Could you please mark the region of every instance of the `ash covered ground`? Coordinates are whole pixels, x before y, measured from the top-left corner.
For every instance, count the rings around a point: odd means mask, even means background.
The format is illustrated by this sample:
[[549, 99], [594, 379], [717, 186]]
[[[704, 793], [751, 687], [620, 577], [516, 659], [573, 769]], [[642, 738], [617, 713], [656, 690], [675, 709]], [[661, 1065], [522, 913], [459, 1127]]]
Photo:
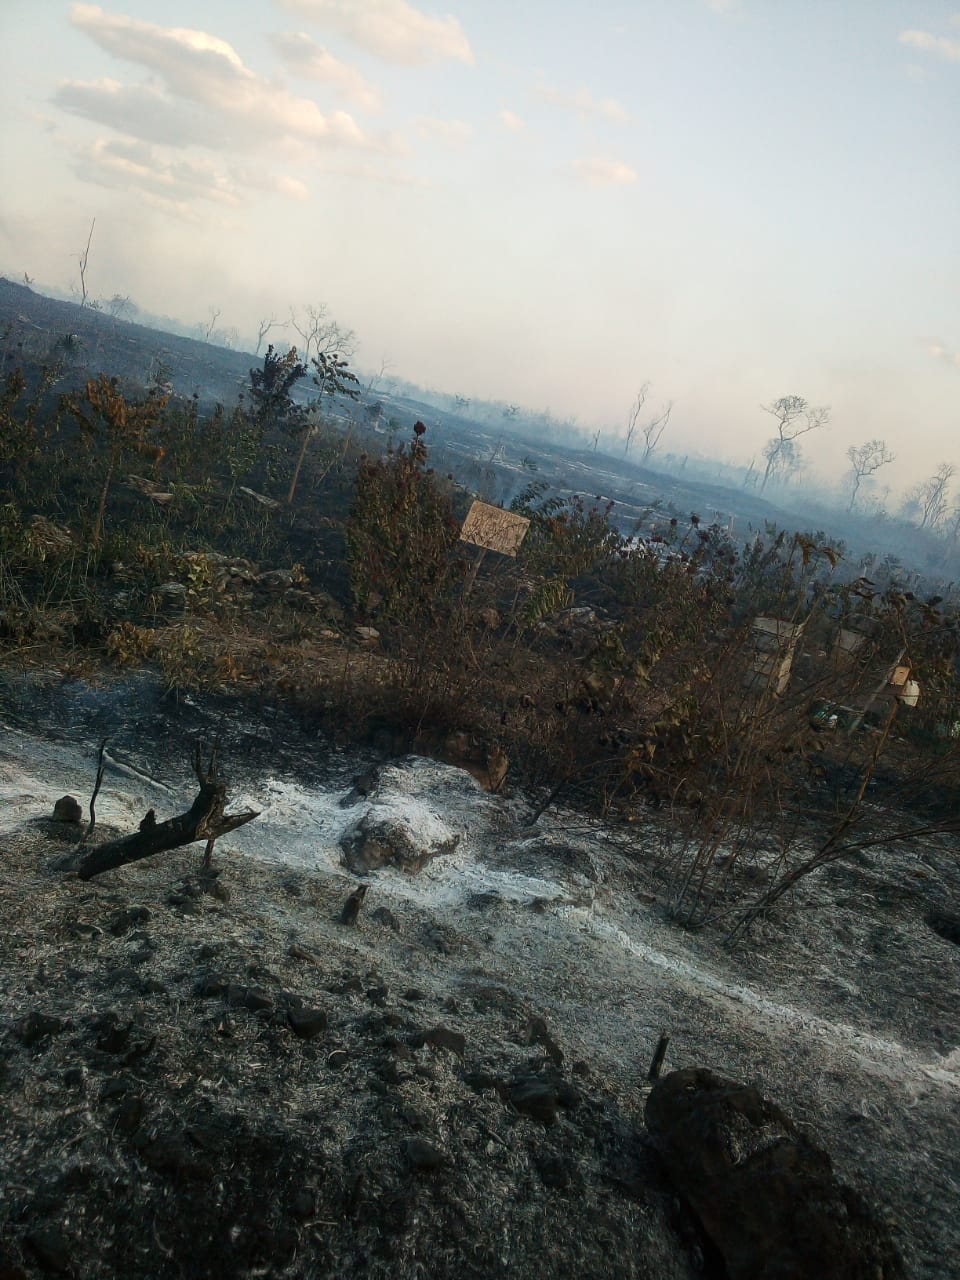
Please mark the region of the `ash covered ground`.
[[681, 933], [664, 908], [657, 827], [638, 830], [629, 841], [572, 813], [547, 813], [530, 829], [524, 796], [488, 797], [460, 772], [419, 758], [391, 762], [381, 770], [375, 799], [411, 828], [458, 842], [417, 874], [374, 870], [356, 928], [340, 924], [340, 908], [358, 881], [342, 864], [341, 837], [369, 800], [351, 793], [351, 778], [371, 764], [278, 724], [232, 717], [223, 752], [233, 802], [262, 810], [259, 819], [217, 844], [214, 877], [201, 876], [201, 844], [82, 881], [69, 873], [71, 834], [49, 817], [60, 794], [88, 801], [100, 737], [110, 738], [95, 840], [134, 829], [149, 807], [162, 819], [187, 807], [193, 794], [189, 735], [215, 729], [223, 710], [188, 704], [163, 711], [143, 689], [6, 687], [0, 739], [0, 948], [2, 952], [0, 1223], [5, 1275], [147, 1276], [719, 1276], [723, 1272], [651, 1148], [642, 1124], [648, 1064], [662, 1029], [671, 1033], [666, 1069], [699, 1065], [759, 1087], [831, 1153], [838, 1176], [860, 1190], [888, 1222], [911, 1277], [956, 1276], [960, 1242], [960, 948], [934, 926], [960, 909], [958, 850], [946, 837], [838, 865], [802, 884], [784, 908], [731, 948], [711, 932]]

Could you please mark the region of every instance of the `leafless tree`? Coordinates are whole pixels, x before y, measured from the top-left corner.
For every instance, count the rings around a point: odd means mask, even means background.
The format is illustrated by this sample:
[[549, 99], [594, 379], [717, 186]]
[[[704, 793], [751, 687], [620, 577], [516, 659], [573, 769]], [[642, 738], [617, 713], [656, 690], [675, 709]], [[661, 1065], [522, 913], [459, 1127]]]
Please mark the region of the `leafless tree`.
[[625, 439], [625, 455], [629, 452], [638, 433], [644, 443], [641, 465], [646, 463], [657, 447], [666, 429], [672, 412], [673, 402], [669, 402], [657, 413], [644, 422], [642, 420], [643, 412], [650, 389], [650, 382], [645, 382], [638, 392], [629, 412], [627, 431]]
[[82, 310], [86, 306], [88, 294], [87, 285], [87, 273], [89, 256], [96, 219], [92, 219], [85, 248], [78, 253], [78, 263], [80, 279], [80, 306]]
[[907, 503], [919, 513], [919, 528], [938, 529], [942, 524], [946, 515], [950, 482], [956, 472], [955, 464], [942, 462], [933, 476], [922, 482], [908, 495]]
[[289, 322], [301, 339], [299, 348], [303, 360], [308, 364], [321, 355], [336, 355], [352, 357], [356, 346], [356, 337], [354, 332], [330, 318], [327, 304], [309, 305], [300, 310], [291, 307]]
[[802, 396], [790, 395], [781, 398], [769, 405], [760, 407], [776, 419], [777, 434], [768, 441], [763, 450], [767, 463], [760, 485], [761, 492], [770, 479], [777, 475], [789, 475], [796, 467], [799, 451], [789, 447], [800, 437], [812, 431], [825, 427], [829, 421], [830, 409], [826, 406], [812, 406]]
[[107, 301], [106, 305], [110, 315], [115, 319], [121, 319], [133, 309], [133, 305], [131, 299], [128, 295], [123, 295], [116, 293]]
[[851, 445], [846, 452], [851, 463], [852, 471], [852, 490], [848, 510], [853, 511], [859, 489], [864, 478], [874, 475], [879, 469], [895, 460], [895, 455], [888, 448], [883, 440], [872, 439], [859, 446]]
[[255, 352], [258, 356], [261, 349], [262, 343], [272, 329], [277, 328], [282, 329], [287, 326], [288, 321], [280, 321], [275, 315], [271, 314], [269, 318], [264, 318], [260, 320], [258, 330], [258, 335]]
[[209, 311], [209, 319], [205, 322], [200, 322], [198, 326], [204, 341], [210, 342], [217, 326], [217, 322], [222, 314], [221, 308], [214, 306], [210, 306]]

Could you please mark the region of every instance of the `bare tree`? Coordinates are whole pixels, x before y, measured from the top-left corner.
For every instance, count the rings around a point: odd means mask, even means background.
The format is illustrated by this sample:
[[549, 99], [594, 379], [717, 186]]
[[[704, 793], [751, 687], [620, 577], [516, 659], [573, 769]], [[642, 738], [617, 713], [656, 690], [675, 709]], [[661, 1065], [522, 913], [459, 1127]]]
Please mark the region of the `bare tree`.
[[258, 330], [258, 335], [255, 352], [258, 356], [261, 349], [262, 343], [272, 329], [277, 328], [282, 329], [287, 326], [288, 321], [281, 321], [272, 313], [269, 318], [264, 318], [260, 320]]
[[947, 509], [949, 485], [956, 472], [956, 465], [944, 462], [940, 464], [934, 475], [919, 484], [908, 496], [908, 505], [913, 506], [919, 515], [919, 528], [938, 529], [943, 523]]
[[78, 263], [80, 278], [80, 306], [82, 310], [87, 303], [88, 292], [86, 279], [90, 249], [95, 226], [96, 218], [92, 219], [85, 248], [78, 253]]
[[888, 448], [883, 440], [872, 439], [859, 446], [851, 445], [846, 452], [851, 463], [852, 471], [852, 491], [848, 511], [853, 510], [860, 486], [864, 478], [874, 475], [879, 469], [895, 460], [895, 455]]
[[642, 423], [642, 417], [651, 383], [645, 382], [638, 392], [629, 412], [627, 431], [625, 439], [625, 455], [629, 452], [638, 433], [644, 443], [641, 459], [641, 465], [645, 465], [657, 447], [668, 424], [672, 412], [673, 402], [668, 402], [661, 410]]
[[640, 417], [646, 401], [650, 386], [650, 382], [645, 382], [641, 387], [636, 396], [629, 413], [624, 452], [627, 455], [633, 444], [635, 436], [639, 427]]
[[800, 451], [789, 447], [801, 436], [826, 426], [830, 417], [830, 409], [826, 406], [812, 406], [801, 396], [792, 395], [783, 397], [761, 409], [775, 417], [777, 428], [777, 435], [771, 438], [764, 447], [763, 454], [768, 461], [759, 487], [762, 492], [770, 479], [777, 475], [787, 475], [796, 470]]
[[112, 318], [119, 320], [123, 318], [134, 310], [133, 304], [129, 295], [122, 295], [116, 292], [106, 303], [107, 309]]
[[674, 403], [670, 401], [661, 409], [660, 413], [652, 417], [641, 430], [641, 434], [644, 440], [644, 449], [641, 460], [641, 465], [645, 465], [657, 446], [668, 425]]
[[221, 308], [211, 305], [209, 308], [209, 319], [205, 322], [199, 322], [198, 326], [204, 341], [210, 342], [217, 326], [217, 322], [222, 314]]
[[304, 307], [302, 314], [297, 308], [291, 308], [289, 322], [301, 339], [300, 351], [303, 359], [308, 364], [321, 355], [331, 356], [335, 354], [352, 357], [356, 344], [355, 333], [329, 318], [329, 311], [326, 303], [318, 306], [310, 305]]

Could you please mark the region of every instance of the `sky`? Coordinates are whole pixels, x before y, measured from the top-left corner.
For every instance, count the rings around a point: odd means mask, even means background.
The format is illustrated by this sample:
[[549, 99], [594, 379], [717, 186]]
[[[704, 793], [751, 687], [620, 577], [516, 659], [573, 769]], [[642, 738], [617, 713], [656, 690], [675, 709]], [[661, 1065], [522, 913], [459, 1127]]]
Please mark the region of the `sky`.
[[899, 489], [960, 458], [960, 0], [438, 0], [140, 0], [103, 4], [0, 0], [0, 273], [66, 291], [78, 284], [78, 258], [95, 217], [86, 281], [93, 296], [130, 295], [142, 309], [191, 323], [208, 320], [212, 307], [253, 346], [261, 319], [320, 304], [357, 335], [356, 365], [469, 397], [506, 400], [621, 437], [637, 390], [648, 382], [651, 409], [672, 400], [674, 413], [662, 446], [744, 463], [759, 455], [773, 423], [761, 407], [788, 393], [831, 408], [830, 427], [803, 442], [811, 468], [827, 482], [843, 472], [847, 447], [881, 437], [897, 455], [889, 479]]

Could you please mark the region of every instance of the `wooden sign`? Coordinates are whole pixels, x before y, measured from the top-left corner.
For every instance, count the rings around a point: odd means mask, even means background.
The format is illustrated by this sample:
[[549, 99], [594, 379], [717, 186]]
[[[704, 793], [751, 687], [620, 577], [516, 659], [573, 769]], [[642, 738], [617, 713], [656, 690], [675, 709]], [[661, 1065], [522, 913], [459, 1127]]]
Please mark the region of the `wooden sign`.
[[476, 499], [472, 505], [463, 524], [460, 535], [461, 540], [481, 548], [485, 551], [489, 550], [515, 557], [526, 535], [530, 523], [529, 519]]

